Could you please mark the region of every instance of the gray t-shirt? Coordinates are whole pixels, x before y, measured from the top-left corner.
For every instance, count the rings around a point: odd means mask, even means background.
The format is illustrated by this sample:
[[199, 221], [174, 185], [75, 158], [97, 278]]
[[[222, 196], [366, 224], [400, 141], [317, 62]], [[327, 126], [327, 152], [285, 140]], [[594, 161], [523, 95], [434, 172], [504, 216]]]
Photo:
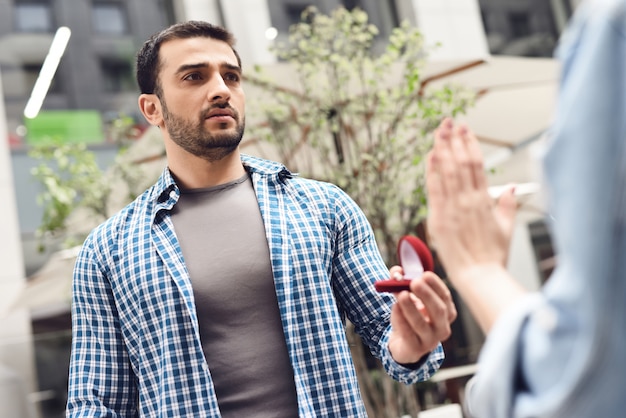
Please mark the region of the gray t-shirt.
[[193, 287], [203, 349], [214, 384], [222, 417], [297, 417], [298, 411], [293, 371], [287, 349], [275, 290], [268, 246], [263, 222], [250, 178], [247, 174], [240, 179], [223, 185], [204, 189], [182, 190], [180, 198], [172, 213], [172, 219]]

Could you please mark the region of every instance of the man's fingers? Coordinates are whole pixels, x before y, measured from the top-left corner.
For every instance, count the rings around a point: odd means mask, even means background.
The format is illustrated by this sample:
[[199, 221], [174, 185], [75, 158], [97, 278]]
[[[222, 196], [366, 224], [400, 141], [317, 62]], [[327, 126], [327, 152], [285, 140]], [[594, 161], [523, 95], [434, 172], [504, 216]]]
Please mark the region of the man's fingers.
[[397, 302], [396, 303], [402, 314], [401, 316], [409, 328], [411, 333], [416, 335], [419, 339], [422, 339], [432, 332], [430, 324], [427, 318], [420, 311], [408, 291], [404, 291], [396, 295]]
[[401, 280], [404, 276], [403, 268], [401, 266], [395, 265], [390, 268], [390, 279]]
[[446, 306], [448, 314], [448, 320], [451, 324], [457, 317], [457, 312], [456, 307], [453, 300], [452, 295], [449, 289], [446, 285], [435, 273], [431, 272], [425, 272], [422, 278], [427, 283], [436, 294], [443, 302]]
[[[401, 308], [407, 321], [413, 330], [425, 340], [443, 340], [448, 338], [450, 334], [450, 309], [449, 302], [443, 300], [431, 286], [426, 281], [417, 279], [412, 281], [411, 288], [413, 295], [403, 293], [397, 298]], [[416, 304], [415, 299], [422, 303]], [[456, 316], [456, 310], [454, 310], [454, 316]]]
[[[433, 280], [427, 280], [423, 279], [414, 280], [411, 284], [411, 290], [422, 302], [431, 320], [431, 324], [435, 325], [443, 323], [449, 324], [448, 315], [448, 301], [452, 299], [449, 295], [447, 296], [441, 297], [430, 283]], [[445, 294], [443, 290], [439, 288], [438, 290]]]

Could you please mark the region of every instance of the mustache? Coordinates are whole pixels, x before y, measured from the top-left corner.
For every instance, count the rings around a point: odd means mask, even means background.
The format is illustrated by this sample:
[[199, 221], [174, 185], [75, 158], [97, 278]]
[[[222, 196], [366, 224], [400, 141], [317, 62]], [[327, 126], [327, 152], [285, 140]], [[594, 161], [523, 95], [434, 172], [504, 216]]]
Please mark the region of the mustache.
[[227, 109], [232, 112], [232, 113], [236, 120], [239, 120], [239, 114], [236, 109], [233, 108], [230, 104], [226, 102], [227, 103], [216, 104], [202, 110], [200, 116], [201, 120], [203, 120], [207, 118], [210, 112], [216, 109]]

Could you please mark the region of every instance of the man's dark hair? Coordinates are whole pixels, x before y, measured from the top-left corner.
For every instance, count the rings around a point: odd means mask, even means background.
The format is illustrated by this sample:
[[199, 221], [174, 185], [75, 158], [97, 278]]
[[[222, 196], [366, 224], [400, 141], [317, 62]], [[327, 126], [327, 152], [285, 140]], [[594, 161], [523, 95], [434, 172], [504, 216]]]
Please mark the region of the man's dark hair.
[[143, 45], [137, 54], [136, 65], [136, 77], [140, 90], [142, 94], [151, 94], [155, 93], [160, 96], [161, 90], [158, 78], [161, 63], [159, 57], [160, 46], [165, 42], [170, 40], [203, 37], [211, 38], [225, 42], [231, 47], [237, 59], [239, 65], [241, 68], [241, 59], [234, 47], [235, 43], [235, 38], [231, 33], [222, 27], [201, 21], [189, 21], [175, 24], [151, 36]]

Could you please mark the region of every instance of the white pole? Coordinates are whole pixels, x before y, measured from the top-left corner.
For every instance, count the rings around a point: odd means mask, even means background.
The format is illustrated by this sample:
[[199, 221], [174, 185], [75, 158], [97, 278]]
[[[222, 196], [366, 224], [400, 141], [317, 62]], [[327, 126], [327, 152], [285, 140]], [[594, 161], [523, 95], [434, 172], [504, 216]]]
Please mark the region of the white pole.
[[3, 203], [0, 207], [0, 267], [0, 347], [0, 417], [30, 418], [35, 416], [33, 405], [29, 404], [27, 395], [37, 390], [33, 342], [30, 315], [26, 309], [8, 311], [11, 304], [25, 285], [25, 274], [11, 162], [4, 99], [0, 73], [0, 196], [3, 196]]

